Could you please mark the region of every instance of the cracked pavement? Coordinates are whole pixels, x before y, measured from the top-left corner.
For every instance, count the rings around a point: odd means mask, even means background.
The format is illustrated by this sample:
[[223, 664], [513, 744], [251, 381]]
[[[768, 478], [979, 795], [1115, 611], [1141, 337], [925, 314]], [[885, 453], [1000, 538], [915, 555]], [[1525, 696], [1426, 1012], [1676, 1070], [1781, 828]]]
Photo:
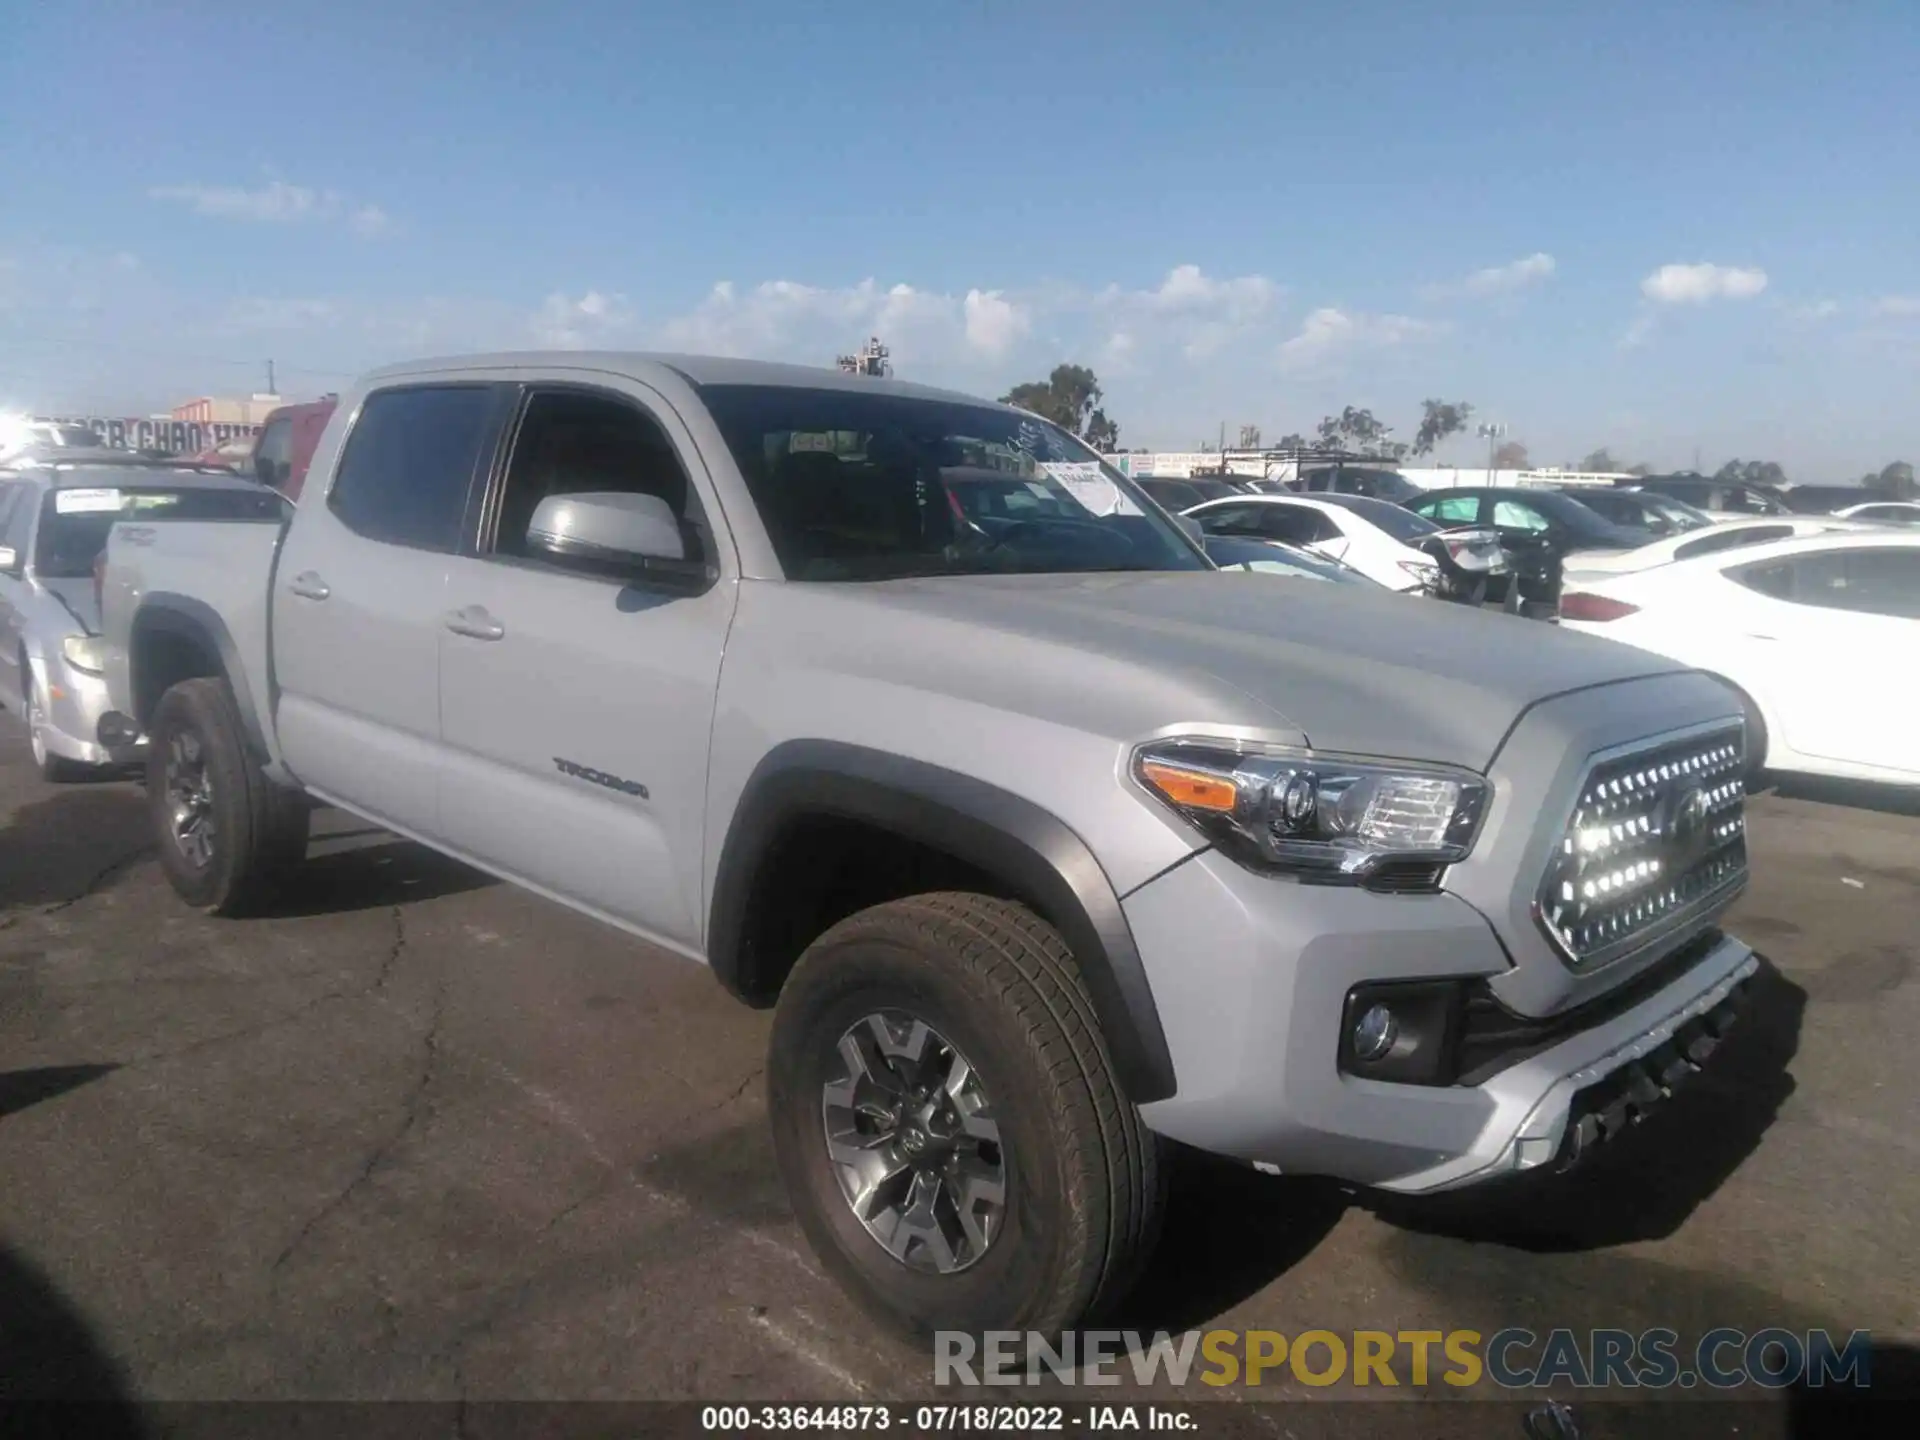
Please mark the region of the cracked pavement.
[[[876, 1334], [819, 1272], [775, 1183], [761, 1097], [767, 1017], [730, 1001], [701, 969], [339, 815], [323, 814], [306, 868], [271, 918], [213, 922], [177, 904], [147, 850], [141, 792], [126, 781], [50, 788], [33, 776], [16, 722], [0, 715], [0, 1293], [38, 1299], [0, 1301], [0, 1393], [120, 1390], [142, 1398], [904, 1398], [927, 1391], [928, 1357]], [[1920, 816], [1768, 795], [1753, 803], [1756, 879], [1733, 924], [1778, 964], [1761, 1014], [1734, 1035], [1725, 1059], [1583, 1177], [1521, 1197], [1407, 1205], [1206, 1163], [1181, 1163], [1166, 1246], [1122, 1323], [1142, 1327], [1380, 1328], [1825, 1325], [1911, 1339], [1920, 1328], [1910, 1230], [1920, 1206], [1920, 1142], [1913, 1137], [1920, 940]]]

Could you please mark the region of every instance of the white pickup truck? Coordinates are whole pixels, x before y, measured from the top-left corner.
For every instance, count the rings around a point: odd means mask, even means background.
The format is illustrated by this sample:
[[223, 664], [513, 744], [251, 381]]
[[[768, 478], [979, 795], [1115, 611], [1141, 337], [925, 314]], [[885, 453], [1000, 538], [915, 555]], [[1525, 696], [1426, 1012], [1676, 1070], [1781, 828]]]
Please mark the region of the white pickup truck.
[[875, 1312], [913, 1329], [1060, 1329], [1112, 1304], [1149, 1253], [1163, 1201], [1162, 1140], [1404, 1193], [1449, 1189], [1569, 1162], [1643, 1113], [1710, 1056], [1758, 962], [1715, 922], [1745, 883], [1741, 709], [1725, 687], [1700, 673], [1606, 641], [1355, 586], [1216, 570], [1186, 531], [1071, 436], [1025, 412], [891, 381], [735, 361], [541, 353], [422, 363], [376, 373], [340, 399], [290, 523], [116, 525], [102, 576], [112, 728], [150, 737], [149, 788], [162, 865], [182, 898], [212, 912], [257, 905], [304, 849], [309, 798], [336, 804], [709, 966], [734, 993], [776, 1007], [767, 1077], [775, 1149], [797, 1216], [827, 1265]]

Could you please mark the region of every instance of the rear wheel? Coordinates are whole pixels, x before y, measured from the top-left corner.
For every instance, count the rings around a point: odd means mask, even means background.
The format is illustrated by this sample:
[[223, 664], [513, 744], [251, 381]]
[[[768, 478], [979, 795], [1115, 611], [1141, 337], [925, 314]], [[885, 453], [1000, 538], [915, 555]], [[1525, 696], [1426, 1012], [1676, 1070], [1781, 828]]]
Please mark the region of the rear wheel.
[[896, 1327], [921, 1336], [941, 1329], [1058, 1331], [1110, 1307], [1130, 1285], [1156, 1238], [1165, 1191], [1159, 1144], [1120, 1091], [1082, 979], [1059, 934], [1022, 906], [978, 895], [951, 893], [910, 897], [861, 912], [830, 929], [803, 954], [781, 994], [771, 1041], [768, 1106], [779, 1165], [802, 1228], [824, 1263], [867, 1310]]
[[176, 684], [161, 698], [150, 727], [147, 791], [161, 867], [178, 895], [189, 904], [213, 914], [236, 914], [260, 907], [286, 870], [305, 855], [309, 813], [302, 797], [269, 781], [247, 748], [233, 694], [224, 679], [200, 678]]

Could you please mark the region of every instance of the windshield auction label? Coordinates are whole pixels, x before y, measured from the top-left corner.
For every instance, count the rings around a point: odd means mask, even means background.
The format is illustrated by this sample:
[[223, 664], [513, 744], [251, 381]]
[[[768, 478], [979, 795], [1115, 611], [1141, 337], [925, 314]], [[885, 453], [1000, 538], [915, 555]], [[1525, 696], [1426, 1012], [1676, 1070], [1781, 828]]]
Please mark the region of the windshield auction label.
[[118, 512], [123, 506], [123, 495], [118, 489], [66, 489], [55, 491], [55, 509], [57, 514], [72, 514]]
[[1107, 476], [1098, 462], [1041, 463], [1039, 468], [1069, 491], [1078, 502], [1096, 516], [1122, 515], [1139, 516], [1143, 513]]

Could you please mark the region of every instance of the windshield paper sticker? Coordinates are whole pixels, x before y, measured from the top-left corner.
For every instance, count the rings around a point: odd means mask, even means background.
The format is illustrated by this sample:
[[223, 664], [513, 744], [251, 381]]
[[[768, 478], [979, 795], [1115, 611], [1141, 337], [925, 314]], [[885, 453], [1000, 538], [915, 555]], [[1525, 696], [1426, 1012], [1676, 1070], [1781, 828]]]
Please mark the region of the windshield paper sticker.
[[123, 502], [121, 492], [115, 489], [69, 489], [55, 491], [55, 509], [58, 514], [104, 513], [120, 511]]
[[1044, 463], [1040, 468], [1069, 491], [1079, 503], [1096, 516], [1122, 515], [1139, 517], [1143, 513], [1107, 476], [1098, 462], [1075, 462], [1071, 463]]

